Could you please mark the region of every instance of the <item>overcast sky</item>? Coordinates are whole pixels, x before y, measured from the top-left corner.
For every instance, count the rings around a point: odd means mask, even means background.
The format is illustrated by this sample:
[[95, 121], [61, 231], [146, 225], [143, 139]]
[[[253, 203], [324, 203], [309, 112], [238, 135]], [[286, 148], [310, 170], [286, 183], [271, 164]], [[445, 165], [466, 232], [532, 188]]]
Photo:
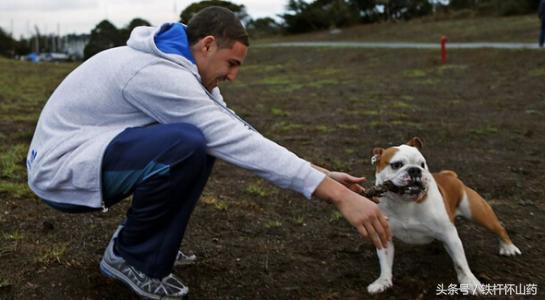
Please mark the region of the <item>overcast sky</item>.
[[[18, 39], [21, 35], [30, 36], [34, 31], [35, 24], [39, 29], [41, 33], [55, 33], [59, 30], [61, 35], [72, 33], [89, 33], [102, 19], [108, 19], [118, 28], [125, 26], [136, 16], [147, 20], [154, 25], [171, 21], [178, 21], [180, 12], [190, 4], [199, 1], [183, 0], [0, 0], [0, 25], [6, 32], [12, 32], [14, 37]], [[274, 17], [278, 14], [283, 13], [288, 0], [230, 0], [237, 4], [244, 4], [249, 15], [253, 18], [257, 18], [269, 16]]]

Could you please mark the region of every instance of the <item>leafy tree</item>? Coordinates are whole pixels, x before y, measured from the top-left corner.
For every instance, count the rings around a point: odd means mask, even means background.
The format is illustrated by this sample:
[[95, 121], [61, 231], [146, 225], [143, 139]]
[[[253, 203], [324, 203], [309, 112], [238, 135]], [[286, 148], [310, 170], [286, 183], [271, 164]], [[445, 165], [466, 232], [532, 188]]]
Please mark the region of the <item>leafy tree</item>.
[[16, 43], [14, 39], [0, 27], [0, 55], [8, 57], [12, 57], [14, 55]]
[[275, 35], [280, 33], [281, 27], [274, 19], [270, 17], [260, 18], [254, 20], [250, 20], [247, 25], [247, 29], [249, 33], [252, 37], [258, 37]]
[[302, 0], [290, 0], [286, 8], [287, 13], [280, 16], [284, 19], [286, 31], [290, 33], [296, 33], [305, 32], [334, 27], [342, 27], [351, 25], [360, 21], [360, 13], [350, 1], [344, 0], [316, 0], [309, 4]]
[[127, 26], [120, 30], [121, 40], [121, 41], [125, 42], [129, 39], [130, 35], [130, 34], [135, 27], [142, 26], [151, 26], [151, 25], [147, 20], [140, 18], [135, 18], [131, 20]]
[[125, 45], [133, 29], [139, 26], [150, 26], [151, 24], [145, 20], [140, 18], [132, 19], [127, 26], [118, 30], [112, 23], [107, 20], [103, 20], [92, 30], [89, 42], [84, 50], [84, 58], [86, 59], [101, 51], [114, 47]]
[[450, 0], [449, 3], [449, 7], [456, 10], [461, 9], [474, 9], [476, 8], [479, 1], [477, 0]]
[[368, 23], [377, 21], [380, 17], [380, 13], [377, 9], [377, 4], [380, 4], [375, 0], [349, 0], [348, 2], [353, 9], [358, 12], [360, 17], [360, 21], [364, 23]]
[[87, 59], [99, 52], [110, 48], [122, 45], [124, 41], [122, 43], [122, 37], [120, 33], [116, 27], [112, 23], [107, 20], [102, 20], [91, 32], [91, 36], [89, 42], [86, 46], [84, 50], [84, 58]]
[[378, 2], [384, 5], [384, 18], [387, 19], [399, 20], [400, 19], [406, 20], [427, 15], [432, 13], [433, 7], [429, 0], [383, 0]]
[[250, 20], [250, 18], [246, 11], [245, 5], [238, 5], [228, 1], [216, 0], [206, 0], [200, 2], [194, 3], [190, 5], [183, 10], [180, 15], [180, 22], [187, 24], [193, 15], [194, 15], [199, 11], [207, 7], [212, 6], [218, 6], [226, 8], [230, 10], [246, 25]]
[[448, 7], [455, 10], [468, 9], [476, 11], [482, 15], [498, 15], [502, 16], [532, 13], [536, 11], [538, 6], [539, 0], [451, 0], [448, 5]]

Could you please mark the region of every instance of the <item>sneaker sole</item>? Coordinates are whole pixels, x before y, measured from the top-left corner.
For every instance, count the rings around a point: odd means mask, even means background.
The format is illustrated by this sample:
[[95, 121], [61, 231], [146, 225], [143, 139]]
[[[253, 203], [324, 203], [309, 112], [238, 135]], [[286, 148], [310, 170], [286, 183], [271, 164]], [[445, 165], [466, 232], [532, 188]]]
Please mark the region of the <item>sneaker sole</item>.
[[165, 296], [158, 296], [147, 292], [142, 290], [132, 282], [124, 280], [125, 276], [117, 270], [111, 267], [106, 263], [102, 259], [99, 265], [102, 274], [112, 279], [117, 280], [130, 287], [134, 292], [140, 296], [144, 297], [144, 299], [163, 300], [177, 300], [181, 299], [188, 300], [188, 294], [179, 297]]

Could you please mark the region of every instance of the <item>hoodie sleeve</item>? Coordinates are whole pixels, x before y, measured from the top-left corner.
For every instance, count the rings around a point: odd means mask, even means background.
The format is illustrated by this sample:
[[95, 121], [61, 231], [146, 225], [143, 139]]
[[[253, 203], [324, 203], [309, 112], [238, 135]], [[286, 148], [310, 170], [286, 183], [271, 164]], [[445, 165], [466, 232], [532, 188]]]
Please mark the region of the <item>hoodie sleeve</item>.
[[248, 170], [280, 187], [290, 189], [303, 194], [306, 198], [310, 199], [312, 194], [323, 179], [325, 175], [312, 167], [310, 163], [300, 158], [285, 148], [266, 138], [257, 132], [250, 129], [234, 116], [226, 112], [225, 108], [216, 103], [210, 98], [194, 75], [187, 71], [174, 66], [169, 62], [160, 62], [143, 68], [130, 79], [123, 90], [124, 98], [132, 105], [160, 123], [189, 123], [201, 129], [207, 141], [207, 146], [209, 154]]

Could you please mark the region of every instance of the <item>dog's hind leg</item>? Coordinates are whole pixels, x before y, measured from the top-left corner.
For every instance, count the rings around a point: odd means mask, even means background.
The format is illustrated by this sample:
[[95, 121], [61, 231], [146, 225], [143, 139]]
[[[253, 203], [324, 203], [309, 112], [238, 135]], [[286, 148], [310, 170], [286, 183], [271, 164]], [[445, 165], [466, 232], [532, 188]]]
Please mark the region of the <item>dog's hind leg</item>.
[[491, 207], [477, 192], [467, 186], [465, 189], [465, 196], [458, 209], [462, 215], [487, 229], [498, 236], [499, 240], [499, 254], [509, 256], [520, 255], [521, 251], [513, 244], [505, 228], [501, 224], [496, 215]]
[[380, 277], [367, 287], [367, 289], [370, 294], [374, 294], [382, 292], [393, 285], [392, 280], [392, 270], [394, 254], [394, 248], [393, 241], [389, 241], [387, 247], [382, 249], [377, 249], [377, 257], [378, 255], [381, 270]]

